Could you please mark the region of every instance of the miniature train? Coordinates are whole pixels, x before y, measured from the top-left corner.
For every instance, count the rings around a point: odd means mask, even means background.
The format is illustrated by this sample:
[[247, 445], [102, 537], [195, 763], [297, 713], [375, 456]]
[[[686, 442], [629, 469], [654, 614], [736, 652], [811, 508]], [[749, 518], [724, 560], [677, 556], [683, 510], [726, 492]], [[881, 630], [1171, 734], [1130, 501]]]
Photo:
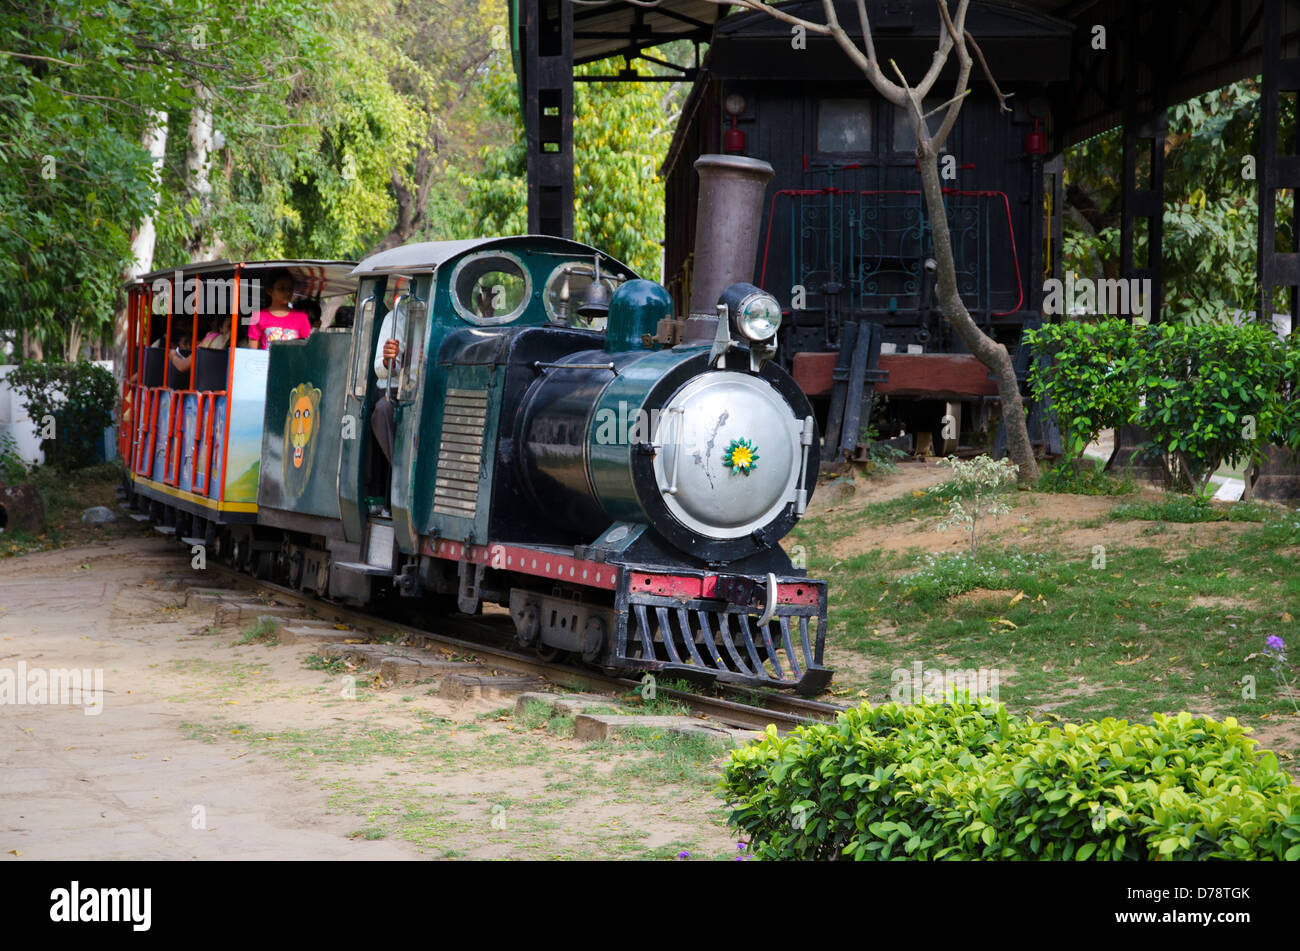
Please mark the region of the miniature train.
[[[830, 37], [794, 36], [788, 24], [756, 11], [740, 11], [718, 22], [661, 170], [666, 183], [665, 283], [680, 304], [691, 297], [696, 270], [695, 209], [700, 187], [693, 169], [699, 155], [719, 152], [763, 160], [773, 167], [755, 234], [754, 282], [777, 297], [784, 311], [779, 359], [813, 400], [828, 436], [822, 449], [827, 462], [856, 454], [869, 426], [882, 438], [904, 433], [913, 450], [941, 452], [987, 443], [997, 404], [997, 386], [944, 320], [938, 304], [931, 236], [916, 165], [914, 135], [904, 115], [876, 93]], [[1059, 265], [1061, 168], [1045, 164], [1052, 115], [1069, 77], [1071, 24], [1033, 11], [996, 3], [980, 3], [969, 10], [967, 24], [1013, 110], [1006, 115], [978, 67], [940, 163], [960, 293], [977, 324], [1012, 352], [1030, 415], [1031, 438], [1047, 452], [1059, 452], [1059, 435], [1024, 387], [1030, 354], [1019, 346], [1023, 330], [1041, 322], [1042, 283]], [[877, 44], [910, 78], [924, 74], [942, 29], [936, 4], [867, 0]], [[925, 105], [932, 110], [953, 96], [951, 62]], [[839, 21], [852, 33], [859, 21], [854, 3], [837, 0]], [[788, 12], [819, 21], [822, 3], [787, 4]]]
[[[123, 385], [121, 452], [128, 465], [130, 499], [164, 530], [256, 576], [354, 604], [408, 597], [430, 624], [450, 612], [475, 613], [485, 601], [508, 606], [519, 641], [548, 657], [564, 651], [603, 669], [821, 691], [833, 673], [822, 665], [826, 629], [827, 587], [794, 565], [779, 544], [804, 511], [818, 472], [818, 436], [811, 406], [790, 375], [770, 356], [780, 310], [771, 296], [735, 280], [721, 294], [724, 319], [675, 321], [669, 292], [597, 249], [561, 238], [533, 236], [412, 244], [376, 254], [354, 267], [345, 262], [293, 261], [203, 265], [147, 275], [130, 287], [130, 372]], [[323, 329], [264, 349], [198, 350], [186, 373], [178, 338], [198, 339], [200, 301], [223, 300], [231, 341], [256, 305], [247, 288], [287, 270], [299, 294], [321, 303]], [[383, 398], [395, 410], [391, 465], [371, 424]], [[380, 384], [386, 316], [400, 345], [394, 368]], [[687, 323], [689, 340], [665, 347], [662, 329]]]

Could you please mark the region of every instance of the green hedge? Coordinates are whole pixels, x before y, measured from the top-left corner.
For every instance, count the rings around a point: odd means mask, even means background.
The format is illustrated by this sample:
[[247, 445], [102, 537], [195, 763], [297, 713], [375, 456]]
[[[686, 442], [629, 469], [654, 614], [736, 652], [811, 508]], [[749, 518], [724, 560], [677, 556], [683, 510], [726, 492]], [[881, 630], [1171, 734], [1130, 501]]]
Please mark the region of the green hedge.
[[118, 395], [117, 383], [111, 372], [91, 362], [26, 361], [7, 376], [7, 382], [19, 397], [39, 433], [47, 416], [54, 418], [54, 436], [41, 441], [46, 464], [67, 470], [85, 467], [101, 461], [104, 430], [113, 424], [113, 411]]
[[1233, 718], [1220, 723], [1206, 717], [1155, 715], [1153, 725], [1111, 719], [1058, 726], [1010, 716], [999, 703], [957, 702], [851, 708], [833, 722], [801, 728], [782, 738], [770, 726], [766, 738], [732, 752], [720, 788], [732, 811], [728, 821], [750, 838], [751, 854], [767, 859], [1035, 859], [1092, 860], [1300, 858], [1300, 794], [1271, 752], [1260, 755]]
[[1063, 431], [1066, 460], [1077, 458], [1102, 430], [1133, 422], [1147, 430], [1151, 441], [1143, 447], [1146, 454], [1161, 459], [1172, 486], [1204, 492], [1211, 476], [1224, 461], [1235, 465], [1260, 453], [1263, 444], [1272, 442], [1300, 449], [1300, 401], [1294, 397], [1300, 382], [1300, 344], [1280, 341], [1270, 328], [1259, 324], [1192, 326], [1183, 324], [1131, 325], [1122, 320], [1049, 324], [1026, 333], [1026, 342], [1042, 357], [1031, 366], [1030, 384], [1038, 398], [1049, 400]]

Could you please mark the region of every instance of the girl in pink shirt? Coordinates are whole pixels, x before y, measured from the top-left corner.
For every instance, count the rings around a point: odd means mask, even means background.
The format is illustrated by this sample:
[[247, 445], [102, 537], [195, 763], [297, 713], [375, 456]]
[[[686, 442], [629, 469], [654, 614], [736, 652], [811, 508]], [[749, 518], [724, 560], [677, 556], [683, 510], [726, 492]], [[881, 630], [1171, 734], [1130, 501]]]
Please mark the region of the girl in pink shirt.
[[288, 273], [282, 273], [275, 278], [270, 290], [271, 303], [269, 308], [258, 311], [254, 316], [249, 328], [248, 339], [255, 348], [267, 349], [271, 343], [286, 340], [304, 339], [311, 334], [311, 326], [306, 312], [291, 310], [289, 305], [294, 291], [294, 279]]

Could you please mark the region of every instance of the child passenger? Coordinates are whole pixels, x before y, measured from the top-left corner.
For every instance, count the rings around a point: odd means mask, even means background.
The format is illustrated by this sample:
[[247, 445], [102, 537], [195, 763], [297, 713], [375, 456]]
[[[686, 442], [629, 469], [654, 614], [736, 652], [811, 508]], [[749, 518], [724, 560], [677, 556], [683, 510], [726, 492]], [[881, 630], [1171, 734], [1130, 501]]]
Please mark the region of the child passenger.
[[295, 283], [293, 277], [287, 272], [281, 271], [273, 277], [270, 289], [270, 307], [256, 312], [248, 330], [248, 338], [253, 347], [267, 350], [271, 343], [288, 340], [304, 339], [309, 336], [312, 330], [307, 314], [301, 310], [294, 310], [290, 308]]

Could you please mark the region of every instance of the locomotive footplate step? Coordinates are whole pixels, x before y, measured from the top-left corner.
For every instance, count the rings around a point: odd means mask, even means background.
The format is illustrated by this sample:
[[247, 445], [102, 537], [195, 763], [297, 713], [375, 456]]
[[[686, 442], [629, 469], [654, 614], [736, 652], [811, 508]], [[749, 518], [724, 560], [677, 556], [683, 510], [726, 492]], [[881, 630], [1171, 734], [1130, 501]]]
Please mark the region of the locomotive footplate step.
[[393, 573], [390, 567], [380, 567], [366, 563], [356, 562], [335, 562], [334, 567], [342, 571], [366, 575], [376, 575], [389, 576]]

